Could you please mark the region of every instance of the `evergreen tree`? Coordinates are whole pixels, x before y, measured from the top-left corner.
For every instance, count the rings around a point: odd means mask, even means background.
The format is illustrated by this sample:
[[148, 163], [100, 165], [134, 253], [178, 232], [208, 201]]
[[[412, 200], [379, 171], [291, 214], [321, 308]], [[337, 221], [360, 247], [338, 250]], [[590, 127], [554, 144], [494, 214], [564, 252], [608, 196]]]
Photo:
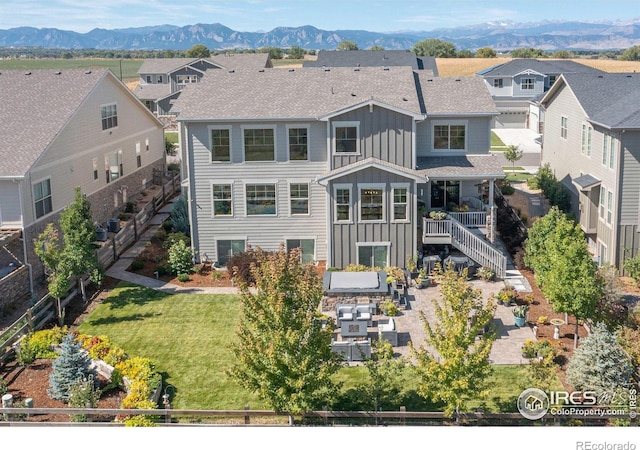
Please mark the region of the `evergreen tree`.
[[445, 408], [444, 412], [449, 418], [465, 409], [468, 401], [485, 398], [489, 392], [489, 383], [488, 378], [492, 371], [489, 354], [496, 336], [493, 330], [484, 330], [490, 325], [495, 309], [495, 304], [489, 301], [484, 302], [480, 299], [481, 291], [473, 288], [466, 280], [467, 276], [466, 270], [461, 274], [453, 270], [447, 270], [442, 274], [441, 291], [441, 299], [436, 300], [435, 309], [436, 322], [430, 324], [422, 312], [421, 316], [426, 334], [425, 343], [436, 352], [424, 347], [417, 349], [411, 346], [411, 351], [417, 362], [415, 367], [418, 383], [417, 392], [421, 396], [435, 402], [444, 402]]
[[267, 255], [258, 247], [253, 251], [257, 262], [252, 268], [252, 274], [255, 281], [255, 291], [248, 286], [243, 277], [233, 277], [239, 287], [242, 306], [241, 318], [237, 332], [238, 342], [230, 346], [236, 359], [228, 374], [242, 386], [255, 393], [266, 402], [269, 408], [294, 414], [315, 409], [325, 404], [335, 395], [336, 391], [332, 378], [341, 365], [337, 356], [331, 352], [332, 322], [322, 329], [316, 314], [323, 292], [322, 282], [311, 265], [302, 264], [299, 248], [287, 253], [283, 244], [278, 251]]
[[631, 377], [633, 373], [633, 367], [626, 354], [613, 335], [603, 323], [597, 323], [593, 329], [590, 335], [583, 340], [581, 346], [575, 350], [573, 355], [568, 364], [566, 373], [567, 381], [579, 390], [593, 390], [599, 393], [606, 392], [611, 392], [631, 386]]
[[87, 379], [91, 376], [95, 377], [94, 371], [90, 369], [91, 360], [87, 353], [83, 351], [80, 342], [76, 342], [72, 334], [68, 334], [63, 340], [61, 344], [61, 351], [60, 355], [52, 364], [53, 369], [50, 375], [50, 386], [46, 393], [55, 400], [68, 401], [71, 389], [77, 383], [82, 380]]

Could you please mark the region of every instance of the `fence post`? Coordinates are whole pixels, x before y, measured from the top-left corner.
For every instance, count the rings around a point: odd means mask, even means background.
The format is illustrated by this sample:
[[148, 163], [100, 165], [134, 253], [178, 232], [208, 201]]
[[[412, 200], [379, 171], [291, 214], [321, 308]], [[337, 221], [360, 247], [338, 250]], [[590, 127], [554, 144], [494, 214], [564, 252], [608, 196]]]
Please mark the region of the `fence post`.
[[164, 203], [166, 199], [165, 186], [164, 182], [162, 185], [162, 203]]
[[[249, 425], [250, 423], [250, 417], [248, 414], [244, 416], [244, 421], [245, 425]], [[244, 408], [246, 412], [247, 411], [249, 410], [249, 404], [246, 404]]]
[[114, 262], [117, 261], [118, 257], [116, 247], [116, 241], [115, 236], [112, 237], [113, 255], [113, 260]]
[[33, 332], [33, 320], [32, 307], [28, 307], [27, 311], [28, 329], [30, 333]]
[[400, 406], [400, 411], [402, 415], [401, 417], [401, 421], [400, 422], [402, 426], [406, 425], [406, 407], [404, 406]]
[[328, 418], [326, 413], [328, 412], [328, 408], [325, 404], [322, 408], [323, 412], [325, 413], [323, 416], [323, 423], [326, 427], [328, 424]]
[[137, 223], [137, 215], [133, 217], [133, 221], [134, 235], [134, 240], [136, 241], [138, 240]]
[[[2, 397], [2, 407], [5, 408], [9, 408], [13, 407], [13, 398], [12, 394], [4, 394]], [[12, 416], [8, 414], [3, 414], [4, 421], [8, 421], [12, 419]]]

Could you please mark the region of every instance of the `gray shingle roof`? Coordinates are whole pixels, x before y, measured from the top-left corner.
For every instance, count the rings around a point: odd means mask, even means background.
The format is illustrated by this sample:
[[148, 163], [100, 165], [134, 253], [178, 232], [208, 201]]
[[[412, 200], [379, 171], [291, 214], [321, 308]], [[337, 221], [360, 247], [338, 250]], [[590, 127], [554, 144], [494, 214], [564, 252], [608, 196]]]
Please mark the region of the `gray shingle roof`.
[[62, 71], [50, 70], [0, 70], [0, 145], [0, 176], [24, 176], [39, 157], [73, 115], [87, 96], [107, 73], [109, 69], [100, 69], [88, 71], [84, 69], [67, 69]]
[[370, 67], [355, 68], [321, 68], [245, 70], [228, 71], [224, 70], [208, 71], [200, 83], [189, 85], [183, 91], [171, 110], [179, 113], [178, 120], [267, 118], [271, 119], [288, 118], [318, 118], [372, 100], [419, 115], [422, 111], [416, 88], [412, 69], [408, 67], [393, 67], [386, 69]]
[[601, 180], [590, 174], [586, 174], [573, 179], [573, 183], [574, 183], [582, 190], [588, 190], [592, 187], [600, 184]]
[[415, 53], [404, 50], [385, 50], [381, 51], [363, 50], [348, 51], [330, 50], [320, 50], [316, 61], [305, 61], [302, 67], [374, 67], [409, 66], [416, 70], [429, 70], [433, 72], [433, 76], [438, 76], [437, 64], [435, 58], [429, 56], [417, 57]]
[[563, 75], [571, 90], [575, 95], [590, 120], [612, 128], [640, 128], [640, 73], [604, 73], [599, 75], [585, 74], [567, 74]]
[[152, 84], [140, 83], [135, 87], [134, 93], [139, 99], [146, 100], [156, 100], [165, 97], [171, 93], [171, 86], [169, 83], [159, 84]]
[[[205, 60], [228, 69], [235, 69], [252, 68], [257, 69], [262, 68], [271, 67], [270, 61], [268, 53], [232, 53], [213, 56], [209, 58], [205, 58]], [[166, 74], [172, 72], [177, 69], [200, 60], [200, 58], [156, 58], [144, 60], [137, 73], [140, 74]]]
[[443, 156], [425, 157], [417, 158], [417, 170], [422, 174], [430, 178], [449, 177], [476, 177], [483, 176], [491, 178], [504, 178], [504, 173], [501, 162], [495, 155], [490, 154], [486, 155]]
[[425, 104], [427, 115], [483, 113], [498, 114], [496, 106], [483, 79], [476, 76], [470, 77], [452, 78], [430, 77], [425, 72], [415, 72], [421, 88], [421, 94]]
[[549, 60], [527, 59], [513, 59], [511, 61], [482, 70], [477, 74], [487, 77], [511, 77], [528, 69], [533, 70], [542, 74], [551, 75], [557, 75], [563, 73], [603, 73], [602, 71], [570, 60]]
[[390, 171], [396, 173], [402, 174], [410, 178], [418, 179], [420, 181], [425, 181], [424, 174], [420, 171], [400, 166], [396, 164], [387, 161], [372, 157], [370, 157], [326, 172], [319, 175], [316, 179], [320, 182], [335, 178], [366, 168], [374, 166], [384, 170]]

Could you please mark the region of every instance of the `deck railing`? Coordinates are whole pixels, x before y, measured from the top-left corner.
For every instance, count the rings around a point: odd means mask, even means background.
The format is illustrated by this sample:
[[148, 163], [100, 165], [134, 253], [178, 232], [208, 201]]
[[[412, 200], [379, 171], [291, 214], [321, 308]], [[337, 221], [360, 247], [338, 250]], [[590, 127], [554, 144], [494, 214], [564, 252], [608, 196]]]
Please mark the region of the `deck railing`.
[[487, 213], [484, 211], [474, 211], [472, 212], [449, 212], [448, 215], [452, 218], [456, 220], [466, 227], [477, 228], [482, 228], [487, 226]]
[[498, 277], [503, 278], [506, 276], [506, 270], [507, 258], [503, 253], [489, 242], [476, 235], [448, 214], [448, 219], [441, 220], [423, 219], [423, 239], [430, 237], [442, 237], [447, 236], [451, 238], [452, 245], [482, 266], [490, 267], [495, 272]]

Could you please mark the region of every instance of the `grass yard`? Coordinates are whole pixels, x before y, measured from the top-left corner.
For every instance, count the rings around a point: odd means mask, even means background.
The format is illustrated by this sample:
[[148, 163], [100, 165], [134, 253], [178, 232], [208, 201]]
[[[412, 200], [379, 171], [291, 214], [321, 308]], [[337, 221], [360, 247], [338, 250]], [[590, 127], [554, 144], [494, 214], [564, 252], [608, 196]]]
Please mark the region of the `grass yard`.
[[506, 150], [507, 146], [494, 131], [491, 131], [491, 141], [490, 143], [492, 152], [493, 151], [502, 151]]
[[156, 369], [162, 373], [165, 382], [175, 387], [175, 398], [171, 401], [175, 409], [243, 409], [247, 403], [254, 409], [260, 409], [265, 406], [254, 396], [245, 391], [224, 373], [230, 365], [233, 358], [227, 344], [235, 339], [235, 327], [240, 311], [240, 301], [236, 295], [184, 294], [170, 295], [122, 282], [112, 293], [87, 319], [79, 328], [80, 332], [92, 335], [105, 335], [131, 355], [151, 358], [156, 363]]
[[108, 67], [119, 78], [122, 74], [122, 79], [139, 78], [137, 72], [144, 61], [143, 59], [74, 59], [51, 59], [43, 58], [41, 59], [8, 59], [0, 60], [0, 69], [13, 69], [26, 70], [49, 69], [58, 69], [60, 70], [74, 68], [99, 68]]
[[[92, 335], [104, 335], [131, 355], [151, 358], [167, 383], [175, 387], [175, 396], [171, 402], [175, 409], [243, 409], [247, 403], [253, 409], [261, 409], [266, 407], [258, 398], [244, 390], [224, 373], [234, 358], [227, 345], [235, 340], [235, 328], [240, 312], [240, 300], [236, 295], [190, 294], [169, 295], [122, 281], [103, 302], [93, 311], [79, 328], [80, 332]], [[517, 382], [523, 378], [524, 367], [518, 366], [494, 366], [495, 371], [492, 379], [494, 386], [484, 407], [486, 411], [513, 412], [516, 407], [515, 400], [523, 388]], [[343, 384], [342, 395], [333, 403], [333, 409], [367, 409], [355, 388], [367, 380], [367, 372], [363, 366], [341, 368], [335, 379]], [[418, 396], [415, 390], [417, 385], [411, 369], [407, 367], [400, 395], [386, 409], [397, 409], [403, 405], [410, 411], [437, 411], [441, 408]], [[479, 401], [471, 403], [472, 410], [482, 405]], [[558, 380], [557, 387], [562, 388]]]
[[[512, 172], [508, 169], [505, 168], [504, 170], [506, 174], [506, 178], [508, 181], [519, 182], [525, 182], [527, 181], [535, 175], [533, 175], [527, 172]], [[518, 169], [517, 165], [515, 169]]]
[[177, 145], [178, 143], [178, 132], [176, 131], [165, 131], [165, 136], [166, 140], [172, 143]]

